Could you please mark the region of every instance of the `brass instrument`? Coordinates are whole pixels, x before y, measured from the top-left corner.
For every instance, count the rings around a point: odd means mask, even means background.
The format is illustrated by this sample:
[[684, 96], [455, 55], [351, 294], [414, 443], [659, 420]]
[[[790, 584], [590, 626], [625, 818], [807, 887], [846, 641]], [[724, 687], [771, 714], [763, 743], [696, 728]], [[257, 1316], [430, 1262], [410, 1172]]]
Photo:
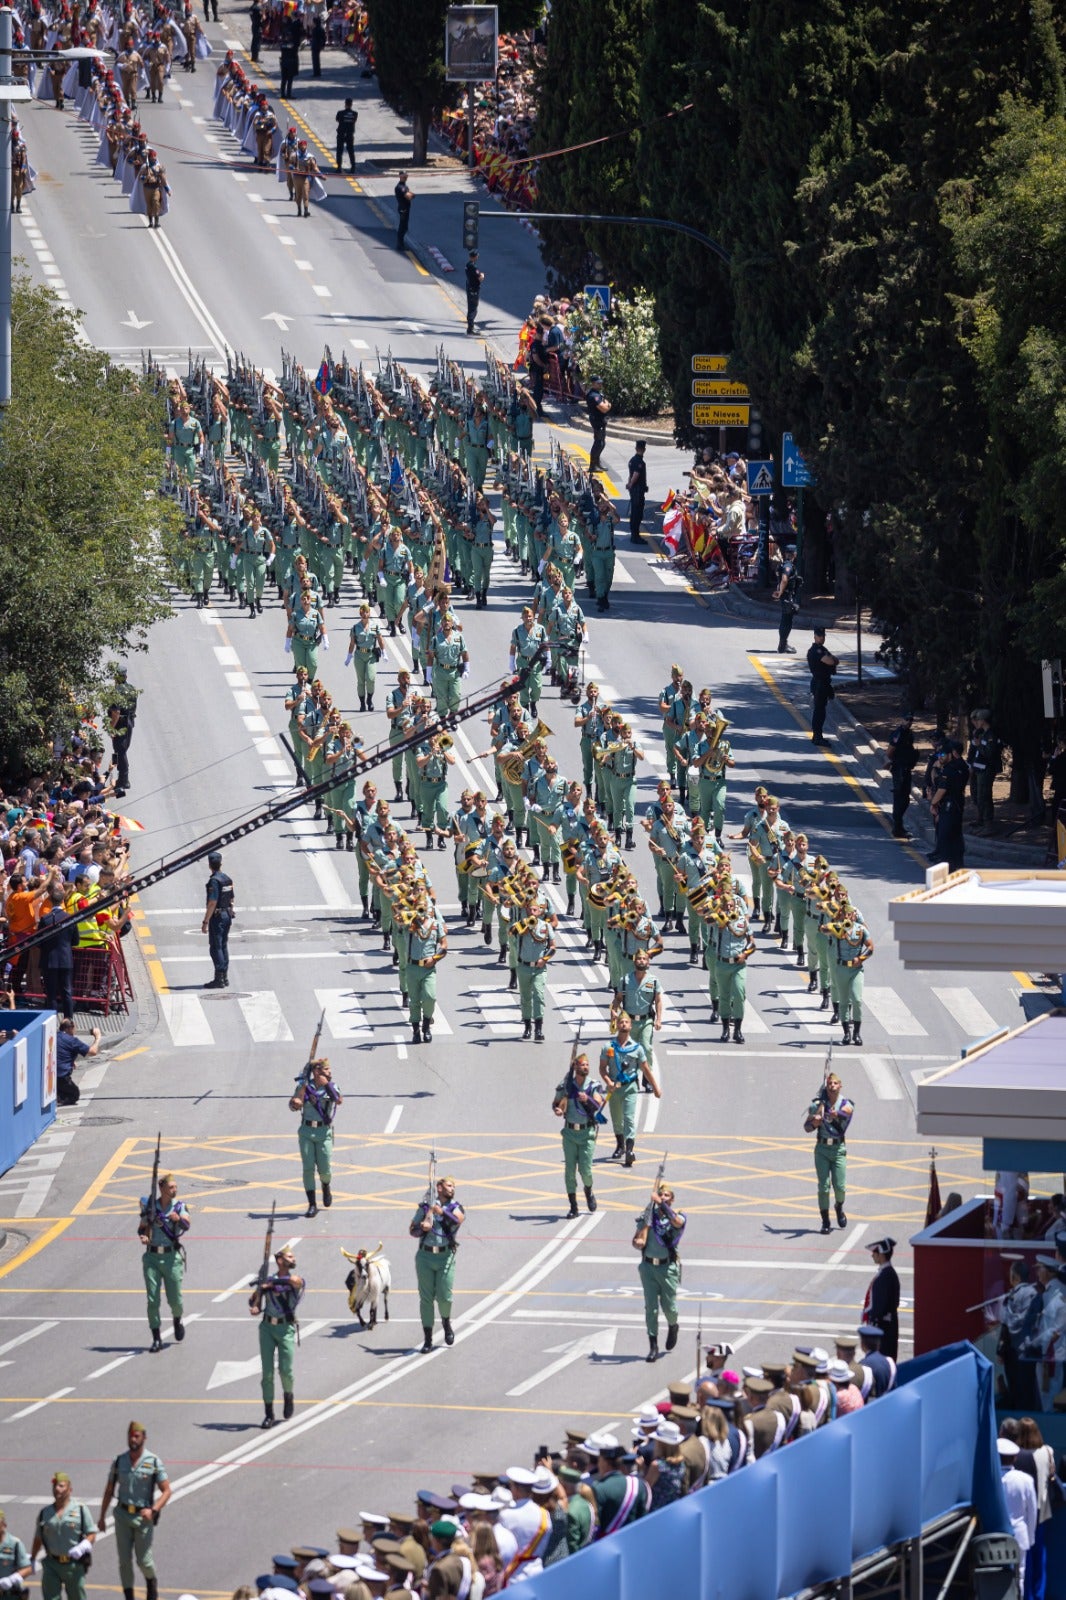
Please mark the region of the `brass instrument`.
[[449, 733], [445, 732], [437, 736], [437, 740], [438, 746], [441, 751], [447, 751], [453, 748], [454, 742], [452, 737]]
[[715, 751], [720, 740], [731, 723], [720, 713], [715, 711], [715, 719], [713, 732], [709, 736], [710, 750]]
[[592, 752], [594, 759], [598, 764], [602, 765], [618, 751], [623, 748], [624, 741], [618, 741], [601, 748], [595, 746]]
[[537, 742], [552, 735], [552, 730], [539, 719], [533, 733], [527, 736], [517, 751], [509, 752], [500, 755], [497, 760], [501, 773], [510, 784], [515, 785], [521, 782], [523, 765], [532, 753], [534, 747]]

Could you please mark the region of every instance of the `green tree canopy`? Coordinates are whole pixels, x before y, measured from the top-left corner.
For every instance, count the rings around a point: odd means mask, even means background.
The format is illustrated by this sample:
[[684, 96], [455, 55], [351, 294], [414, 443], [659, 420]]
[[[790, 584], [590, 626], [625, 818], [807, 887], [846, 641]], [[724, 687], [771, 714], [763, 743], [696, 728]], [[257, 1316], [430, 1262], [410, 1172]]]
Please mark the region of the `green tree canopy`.
[[70, 733], [76, 704], [92, 701], [111, 679], [110, 654], [139, 648], [150, 624], [166, 614], [166, 556], [176, 515], [171, 504], [157, 495], [164, 442], [164, 400], [75, 338], [77, 323], [49, 292], [17, 276], [13, 292], [13, 399], [0, 421], [0, 627], [0, 768], [10, 779], [43, 770], [49, 764], [53, 737]]
[[456, 103], [461, 86], [445, 81], [445, 21], [449, 0], [367, 0], [367, 12], [373, 43], [375, 68], [382, 96], [394, 110], [413, 119], [413, 165], [425, 165], [430, 124], [437, 111]]

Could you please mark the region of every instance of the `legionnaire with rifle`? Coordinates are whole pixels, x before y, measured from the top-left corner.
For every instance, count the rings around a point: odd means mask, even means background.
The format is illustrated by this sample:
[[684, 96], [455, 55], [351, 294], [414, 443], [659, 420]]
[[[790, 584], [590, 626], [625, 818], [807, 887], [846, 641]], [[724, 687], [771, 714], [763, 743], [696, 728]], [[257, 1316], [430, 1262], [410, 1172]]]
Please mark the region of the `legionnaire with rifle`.
[[598, 1207], [593, 1191], [593, 1163], [598, 1127], [607, 1121], [602, 1111], [606, 1096], [598, 1084], [589, 1084], [589, 1062], [587, 1054], [580, 1050], [580, 1028], [571, 1053], [570, 1064], [565, 1078], [557, 1087], [553, 1103], [554, 1114], [563, 1119], [562, 1140], [566, 1191], [570, 1206], [567, 1218], [575, 1218], [579, 1215], [576, 1196], [576, 1179], [579, 1171], [582, 1180], [588, 1211], [593, 1213]]
[[305, 1288], [304, 1280], [295, 1273], [296, 1259], [291, 1249], [284, 1247], [274, 1254], [275, 1273], [269, 1271], [277, 1205], [274, 1201], [265, 1236], [263, 1258], [249, 1303], [250, 1315], [260, 1315], [259, 1344], [261, 1364], [261, 1389], [266, 1411], [260, 1428], [269, 1429], [277, 1424], [274, 1409], [275, 1379], [275, 1353], [283, 1392], [283, 1419], [290, 1420], [294, 1411], [294, 1352], [298, 1327], [296, 1310]]
[[647, 1060], [644, 1048], [630, 1038], [632, 1022], [628, 1012], [618, 1011], [615, 1018], [616, 1036], [602, 1048], [600, 1059], [600, 1074], [606, 1084], [612, 1124], [616, 1138], [616, 1147], [610, 1158], [616, 1160], [624, 1156], [624, 1166], [631, 1167], [636, 1159], [634, 1149], [636, 1110], [642, 1077], [656, 1098], [661, 1098], [661, 1091]]
[[804, 1125], [805, 1132], [815, 1132], [814, 1162], [818, 1181], [818, 1200], [822, 1224], [820, 1232], [825, 1236], [831, 1233], [829, 1211], [830, 1185], [834, 1192], [837, 1223], [842, 1228], [846, 1227], [847, 1219], [844, 1208], [846, 1196], [846, 1135], [854, 1110], [853, 1102], [843, 1095], [841, 1081], [831, 1068], [832, 1046], [826, 1057], [824, 1081], [817, 1096], [810, 1102]]
[[435, 1307], [439, 1309], [446, 1346], [454, 1343], [451, 1317], [457, 1232], [465, 1219], [465, 1209], [455, 1198], [455, 1184], [453, 1176], [436, 1179], [436, 1155], [431, 1151], [426, 1192], [410, 1223], [409, 1232], [419, 1242], [416, 1254], [416, 1274], [419, 1292], [420, 1317], [425, 1339], [420, 1353], [432, 1352]]
[[343, 1103], [343, 1097], [333, 1081], [329, 1059], [316, 1056], [324, 1019], [323, 1015], [317, 1027], [308, 1063], [297, 1082], [297, 1086], [289, 1102], [289, 1110], [302, 1113], [298, 1134], [298, 1140], [303, 1166], [303, 1181], [308, 1200], [307, 1219], [316, 1216], [318, 1211], [316, 1196], [316, 1171], [321, 1182], [323, 1207], [331, 1207], [333, 1123], [337, 1108]]
[[177, 1199], [177, 1186], [173, 1173], [159, 1175], [161, 1135], [158, 1135], [149, 1194], [141, 1198], [138, 1236], [144, 1246], [142, 1268], [147, 1294], [147, 1311], [152, 1340], [149, 1352], [154, 1353], [163, 1348], [160, 1331], [160, 1308], [161, 1288], [165, 1288], [167, 1303], [172, 1314], [175, 1340], [180, 1343], [184, 1338], [182, 1290], [186, 1252], [180, 1240], [190, 1226], [190, 1217], [185, 1203]]
[[140, 1422], [130, 1421], [127, 1435], [128, 1449], [113, 1460], [102, 1500], [98, 1523], [99, 1532], [105, 1532], [107, 1513], [113, 1498], [115, 1502], [114, 1529], [124, 1600], [134, 1600], [134, 1557], [146, 1581], [148, 1600], [158, 1600], [158, 1585], [152, 1549], [155, 1526], [171, 1495], [171, 1486], [163, 1463], [158, 1456], [145, 1448], [146, 1430]]
[[646, 1325], [649, 1341], [648, 1362], [653, 1362], [659, 1357], [658, 1338], [659, 1311], [661, 1307], [667, 1323], [666, 1352], [674, 1350], [679, 1334], [677, 1295], [681, 1274], [678, 1249], [687, 1221], [685, 1214], [674, 1207], [675, 1192], [663, 1182], [667, 1157], [665, 1153], [656, 1175], [648, 1204], [637, 1220], [637, 1228], [632, 1241], [633, 1248], [642, 1252], [638, 1270], [644, 1293]]

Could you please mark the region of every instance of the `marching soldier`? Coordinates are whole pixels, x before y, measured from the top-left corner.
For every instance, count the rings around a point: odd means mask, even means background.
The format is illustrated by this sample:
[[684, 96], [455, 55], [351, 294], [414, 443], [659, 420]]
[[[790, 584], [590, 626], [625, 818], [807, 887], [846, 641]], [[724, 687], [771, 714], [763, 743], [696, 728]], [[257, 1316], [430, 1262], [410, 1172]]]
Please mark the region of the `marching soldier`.
[[381, 635], [377, 620], [371, 620], [370, 606], [366, 601], [360, 604], [358, 620], [350, 630], [349, 647], [345, 665], [349, 665], [354, 658], [360, 711], [374, 711], [373, 699], [376, 685], [376, 667], [382, 653]]
[[312, 179], [318, 176], [319, 170], [316, 159], [307, 149], [307, 139], [298, 140], [296, 158], [292, 165], [294, 198], [298, 216], [309, 218], [309, 200]]
[[729, 1042], [732, 1028], [732, 1043], [743, 1044], [742, 1024], [746, 998], [746, 963], [755, 949], [746, 905], [743, 896], [727, 885], [724, 893], [726, 917], [717, 928], [715, 935], [715, 970], [717, 974], [718, 1001], [722, 1025], [721, 1043]]
[[182, 1284], [184, 1275], [185, 1254], [182, 1238], [191, 1225], [187, 1204], [177, 1199], [177, 1185], [173, 1173], [160, 1176], [158, 1199], [148, 1196], [141, 1197], [138, 1236], [144, 1246], [142, 1268], [147, 1294], [147, 1311], [152, 1340], [150, 1353], [163, 1349], [160, 1330], [160, 1291], [165, 1288], [167, 1302], [172, 1315], [175, 1342], [184, 1340]]
[[543, 655], [546, 647], [547, 637], [544, 627], [535, 621], [532, 607], [527, 605], [522, 608], [520, 624], [514, 629], [511, 638], [509, 667], [512, 674], [519, 670], [529, 669], [520, 689], [520, 703], [528, 709], [531, 717], [536, 718], [538, 704], [542, 690]]
[[309, 1205], [304, 1217], [311, 1218], [317, 1215], [316, 1184], [316, 1171], [321, 1182], [323, 1207], [331, 1207], [333, 1125], [336, 1111], [343, 1102], [343, 1096], [332, 1080], [332, 1072], [328, 1057], [310, 1061], [303, 1077], [289, 1102], [290, 1111], [302, 1113], [298, 1133], [298, 1140], [303, 1170], [303, 1182]]
[[671, 665], [671, 680], [660, 693], [658, 706], [661, 717], [667, 770], [670, 782], [677, 783], [675, 748], [677, 740], [687, 723], [688, 709], [681, 701], [681, 692], [684, 676], [682, 667], [676, 663]]
[[853, 906], [847, 904], [839, 920], [823, 926], [822, 931], [828, 938], [830, 964], [835, 964], [838, 1006], [843, 1030], [842, 1045], [862, 1045], [861, 1028], [864, 965], [873, 953], [874, 945], [864, 924]]
[[420, 1316], [425, 1339], [420, 1353], [432, 1352], [435, 1308], [439, 1310], [446, 1345], [451, 1346], [454, 1342], [451, 1318], [457, 1233], [465, 1218], [465, 1209], [455, 1198], [454, 1177], [446, 1176], [435, 1183], [436, 1200], [429, 1191], [417, 1208], [408, 1231], [419, 1242], [416, 1254], [416, 1274], [419, 1292]]
[[130, 1421], [127, 1435], [127, 1450], [116, 1457], [112, 1464], [101, 1504], [98, 1526], [100, 1533], [106, 1532], [107, 1513], [113, 1498], [115, 1502], [115, 1538], [124, 1600], [134, 1600], [134, 1558], [146, 1581], [148, 1600], [157, 1600], [158, 1584], [152, 1548], [155, 1526], [171, 1495], [171, 1487], [165, 1467], [159, 1457], [145, 1448], [146, 1430], [140, 1422]]
[[830, 1234], [829, 1204], [830, 1188], [832, 1184], [838, 1225], [843, 1229], [848, 1221], [844, 1210], [846, 1195], [846, 1137], [855, 1105], [843, 1095], [841, 1079], [830, 1070], [816, 1098], [810, 1102], [804, 1125], [805, 1132], [815, 1132], [814, 1162], [818, 1181], [818, 1201], [822, 1224], [821, 1234]]
[[416, 756], [419, 790], [421, 824], [426, 834], [426, 849], [432, 848], [435, 836], [438, 849], [443, 849], [450, 829], [450, 818], [447, 807], [447, 775], [449, 766], [455, 764], [455, 756], [449, 744], [445, 746], [442, 733], [434, 733], [424, 747], [420, 746]]
[[275, 1356], [283, 1392], [283, 1419], [290, 1420], [294, 1411], [294, 1355], [296, 1331], [296, 1310], [305, 1289], [305, 1281], [295, 1273], [296, 1259], [292, 1250], [284, 1247], [275, 1253], [276, 1272], [257, 1281], [250, 1300], [250, 1315], [260, 1316], [259, 1345], [261, 1364], [261, 1389], [265, 1410], [261, 1428], [265, 1430], [275, 1426], [274, 1400], [275, 1390]]
[[649, 1065], [644, 1049], [631, 1038], [631, 1020], [627, 1012], [619, 1011], [616, 1016], [616, 1036], [603, 1047], [600, 1058], [600, 1074], [607, 1086], [612, 1124], [616, 1139], [616, 1147], [610, 1159], [617, 1160], [624, 1155], [623, 1165], [628, 1168], [634, 1165], [635, 1120], [640, 1079], [647, 1083], [656, 1098], [661, 1098], [661, 1091]]
[[537, 889], [531, 888], [527, 893], [525, 906], [521, 916], [511, 923], [510, 934], [514, 947], [518, 989], [523, 1023], [522, 1039], [527, 1042], [532, 1036], [536, 1042], [543, 1042], [543, 1020], [545, 1004], [545, 973], [548, 962], [556, 952], [551, 923], [543, 916]]
[[6, 1585], [7, 1589], [21, 1592], [27, 1588], [26, 1580], [33, 1574], [29, 1556], [25, 1546], [21, 1540], [8, 1532], [5, 1513], [0, 1509], [0, 1581], [9, 1580]]
[[86, 1600], [86, 1576], [97, 1532], [97, 1527], [86, 1505], [73, 1498], [71, 1481], [68, 1473], [56, 1471], [52, 1479], [52, 1506], [43, 1506], [38, 1513], [30, 1556], [32, 1566], [43, 1549], [42, 1572], [42, 1594], [45, 1600], [58, 1600], [62, 1593], [66, 1600]]
[[447, 952], [447, 933], [443, 917], [436, 904], [423, 894], [416, 904], [415, 916], [406, 934], [406, 984], [413, 1043], [432, 1042], [432, 1027], [436, 998], [436, 968]]
[[631, 1019], [631, 1038], [643, 1049], [648, 1066], [654, 1071], [654, 1034], [661, 1029], [664, 999], [661, 985], [650, 972], [650, 957], [647, 949], [638, 949], [634, 956], [633, 967], [615, 993], [612, 1009], [614, 1015], [624, 1011]]
[[633, 1247], [642, 1253], [638, 1270], [644, 1293], [646, 1325], [649, 1341], [648, 1363], [658, 1359], [658, 1327], [660, 1305], [667, 1324], [666, 1351], [674, 1350], [679, 1334], [677, 1294], [681, 1276], [678, 1249], [686, 1224], [686, 1215], [675, 1208], [675, 1192], [661, 1181], [661, 1176], [654, 1186], [649, 1206], [638, 1220], [638, 1227], [633, 1239]]
[[441, 619], [441, 630], [429, 643], [428, 664], [431, 671], [433, 699], [437, 715], [443, 718], [460, 708], [460, 681], [469, 668], [469, 656], [461, 633], [455, 632], [453, 614], [446, 610]]
[[160, 220], [165, 208], [164, 204], [165, 198], [170, 192], [165, 169], [158, 160], [156, 151], [149, 148], [145, 162], [138, 174], [137, 181], [141, 184], [144, 195], [145, 210], [149, 228], [159, 229]]
[[593, 1213], [598, 1207], [593, 1191], [593, 1162], [599, 1122], [603, 1121], [604, 1093], [598, 1085], [589, 1083], [589, 1059], [584, 1052], [572, 1059], [567, 1075], [557, 1087], [553, 1104], [554, 1114], [563, 1119], [562, 1133], [565, 1185], [570, 1206], [568, 1218], [579, 1216], [576, 1195], [576, 1178], [580, 1172], [588, 1211]]
[[490, 828], [485, 816], [485, 796], [467, 789], [462, 792], [459, 806], [451, 817], [451, 836], [454, 842], [456, 874], [460, 909], [465, 925], [472, 926], [477, 919], [479, 898], [478, 881], [470, 876], [471, 859], [482, 853], [474, 849], [468, 857], [468, 847], [477, 845], [487, 837]]

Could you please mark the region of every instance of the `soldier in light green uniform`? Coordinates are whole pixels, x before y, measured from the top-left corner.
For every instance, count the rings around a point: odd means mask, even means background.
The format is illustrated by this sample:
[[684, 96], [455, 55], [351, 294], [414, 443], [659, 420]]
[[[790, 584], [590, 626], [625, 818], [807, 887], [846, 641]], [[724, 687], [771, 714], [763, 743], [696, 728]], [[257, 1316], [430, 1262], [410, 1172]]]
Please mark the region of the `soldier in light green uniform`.
[[666, 1352], [674, 1350], [679, 1334], [677, 1294], [681, 1276], [678, 1249], [687, 1221], [685, 1214], [674, 1207], [674, 1191], [659, 1180], [656, 1184], [648, 1207], [639, 1219], [633, 1245], [642, 1252], [638, 1270], [644, 1294], [646, 1325], [649, 1341], [648, 1363], [658, 1359], [658, 1327], [660, 1306], [667, 1323]]
[[772, 926], [778, 935], [781, 930], [781, 905], [775, 906], [775, 887], [771, 871], [781, 850], [787, 827], [780, 815], [778, 801], [774, 796], [766, 795], [763, 813], [752, 828], [749, 850], [753, 865], [756, 898], [761, 899], [763, 915], [763, 933], [769, 932]]
[[197, 460], [203, 437], [203, 429], [197, 417], [193, 415], [188, 401], [183, 399], [178, 402], [177, 413], [170, 426], [171, 458], [183, 481], [190, 484], [196, 481], [198, 474]]
[[446, 610], [442, 616], [440, 631], [429, 641], [428, 662], [431, 672], [434, 703], [438, 717], [443, 718], [460, 708], [460, 682], [469, 665], [469, 657], [461, 634], [455, 630], [452, 613]]
[[842, 1081], [835, 1073], [829, 1072], [819, 1093], [809, 1104], [804, 1126], [806, 1132], [816, 1134], [814, 1161], [818, 1185], [818, 1201], [822, 1223], [821, 1233], [831, 1233], [829, 1212], [831, 1190], [834, 1198], [838, 1224], [842, 1229], [848, 1224], [845, 1210], [847, 1157], [846, 1137], [854, 1111], [854, 1103], [842, 1093]]
[[535, 780], [528, 798], [527, 811], [537, 829], [544, 880], [550, 878], [557, 885], [561, 880], [561, 847], [559, 833], [560, 813], [568, 792], [567, 780], [559, 775], [557, 764], [553, 757], [547, 756], [544, 767]]
[[175, 1341], [180, 1342], [184, 1339], [182, 1289], [184, 1273], [184, 1248], [181, 1242], [190, 1225], [190, 1216], [185, 1203], [177, 1199], [177, 1185], [173, 1174], [169, 1173], [159, 1177], [159, 1194], [154, 1203], [151, 1196], [141, 1197], [138, 1235], [145, 1247], [142, 1266], [147, 1295], [148, 1320], [152, 1337], [151, 1353], [163, 1349], [160, 1331], [160, 1291], [165, 1288], [168, 1305], [173, 1317]]
[[672, 797], [667, 791], [658, 804], [658, 816], [646, 815], [641, 821], [649, 835], [649, 844], [655, 863], [664, 932], [668, 931], [675, 920], [679, 931], [683, 931], [684, 923], [679, 900], [675, 866], [688, 839], [688, 823], [683, 814], [677, 811]]
[[617, 1144], [610, 1159], [615, 1160], [624, 1157], [624, 1165], [629, 1168], [634, 1164], [635, 1120], [641, 1078], [647, 1083], [656, 1098], [661, 1098], [661, 1092], [647, 1059], [644, 1049], [631, 1038], [631, 1019], [626, 1011], [618, 1011], [615, 1016], [616, 1036], [602, 1048], [599, 1069], [609, 1095], [611, 1119]]
[[90, 1557], [98, 1529], [86, 1505], [74, 1499], [69, 1475], [58, 1471], [52, 1477], [53, 1505], [44, 1507], [38, 1512], [30, 1555], [32, 1564], [43, 1550], [41, 1574], [43, 1600], [58, 1600], [64, 1594], [67, 1600], [86, 1600], [86, 1558]]
[[411, 557], [407, 547], [402, 541], [399, 527], [391, 527], [386, 541], [381, 545], [381, 534], [377, 534], [376, 546], [381, 548], [381, 571], [385, 586], [385, 611], [389, 626], [390, 635], [395, 636], [398, 631], [403, 632], [402, 619], [406, 596], [406, 583], [411, 564]]
[[448, 948], [446, 928], [442, 914], [424, 894], [417, 903], [414, 919], [406, 934], [399, 935], [406, 940], [406, 984], [413, 1043], [431, 1042], [436, 999], [436, 968], [447, 953]]
[[479, 894], [478, 880], [471, 878], [467, 863], [467, 848], [475, 842], [485, 840], [489, 830], [485, 809], [485, 798], [479, 790], [475, 809], [475, 792], [466, 788], [462, 793], [459, 807], [453, 814], [451, 820], [454, 855], [460, 910], [466, 925], [472, 926], [477, 919]]
[[417, 757], [419, 777], [419, 807], [421, 824], [426, 833], [426, 846], [430, 849], [435, 833], [439, 849], [443, 847], [450, 824], [447, 800], [447, 768], [455, 762], [454, 751], [443, 746], [441, 733], [435, 733]]
[[575, 726], [580, 729], [580, 746], [584, 787], [591, 793], [594, 785], [594, 764], [593, 750], [602, 730], [602, 716], [599, 705], [599, 685], [591, 680], [585, 687], [585, 695], [574, 718]]
[[662, 987], [650, 971], [650, 959], [646, 950], [638, 950], [634, 958], [633, 967], [616, 990], [612, 1009], [616, 1013], [624, 1012], [630, 1017], [632, 1038], [643, 1049], [648, 1066], [654, 1073], [654, 1034], [661, 1029], [664, 999]]
[[349, 647], [345, 665], [349, 665], [354, 658], [360, 711], [374, 711], [373, 699], [376, 685], [376, 667], [382, 653], [381, 638], [377, 620], [372, 620], [369, 603], [365, 602], [360, 605], [358, 620], [350, 630]]
[[552, 926], [542, 915], [536, 893], [530, 895], [520, 914], [511, 924], [510, 935], [514, 948], [519, 997], [523, 1022], [523, 1040], [529, 1040], [531, 1036], [538, 1042], [543, 1042], [543, 1020], [545, 1004], [545, 970], [555, 950]]
[[601, 492], [596, 501], [598, 519], [592, 532], [591, 541], [591, 564], [589, 575], [594, 587], [598, 610], [604, 612], [610, 609], [609, 595], [613, 584], [615, 565], [615, 513], [610, 501]]
[[546, 633], [543, 627], [534, 621], [533, 609], [526, 605], [522, 610], [520, 625], [512, 633], [510, 653], [510, 669], [512, 673], [530, 668], [520, 690], [520, 701], [533, 717], [537, 717], [537, 706], [542, 690], [542, 653], [546, 644]]
[[839, 1012], [843, 1030], [842, 1044], [862, 1045], [861, 1029], [864, 966], [874, 952], [873, 942], [856, 908], [848, 902], [834, 922], [832, 931], [827, 933], [830, 965], [836, 969]]
[[598, 1085], [589, 1083], [589, 1062], [586, 1054], [582, 1053], [572, 1059], [566, 1077], [556, 1088], [553, 1106], [554, 1114], [563, 1119], [562, 1134], [565, 1186], [570, 1206], [568, 1218], [578, 1217], [576, 1186], [579, 1173], [583, 1185], [588, 1211], [593, 1212], [598, 1208], [593, 1189], [593, 1163], [599, 1120], [602, 1120], [603, 1092]]
[[251, 618], [262, 613], [262, 599], [267, 566], [275, 557], [275, 545], [272, 533], [263, 525], [261, 512], [257, 506], [251, 506], [241, 529], [240, 556], [240, 590], [242, 603], [248, 605]]
[[483, 401], [479, 398], [474, 404], [472, 412], [465, 424], [465, 450], [467, 475], [479, 496], [483, 489], [488, 463], [489, 422]]
[[[397, 687], [389, 692], [386, 704], [389, 744], [396, 745], [410, 732], [413, 723], [411, 704], [410, 673], [401, 667], [397, 676]], [[404, 753], [400, 751], [391, 758], [394, 787], [394, 798], [397, 802], [403, 798]]]
[[106, 1532], [107, 1513], [113, 1499], [115, 1503], [114, 1528], [121, 1584], [125, 1600], [134, 1600], [134, 1558], [147, 1584], [147, 1600], [157, 1600], [158, 1584], [152, 1548], [156, 1521], [171, 1497], [171, 1487], [165, 1467], [159, 1457], [145, 1448], [146, 1431], [141, 1423], [131, 1420], [127, 1434], [127, 1450], [116, 1457], [112, 1464], [101, 1504], [98, 1526], [100, 1533]]
[[700, 765], [698, 791], [698, 813], [705, 826], [713, 825], [716, 838], [721, 843], [727, 795], [727, 770], [735, 765], [730, 742], [722, 736], [706, 753]]
[[465, 1218], [465, 1209], [455, 1198], [455, 1178], [447, 1176], [437, 1181], [434, 1196], [430, 1187], [417, 1209], [409, 1227], [410, 1235], [418, 1240], [416, 1255], [416, 1275], [419, 1293], [420, 1318], [424, 1336], [421, 1353], [429, 1353], [433, 1348], [433, 1329], [435, 1309], [439, 1310], [446, 1344], [450, 1346], [454, 1341], [451, 1319], [457, 1234]]
[[469, 550], [470, 564], [470, 582], [476, 598], [476, 609], [486, 609], [493, 554], [494, 518], [488, 502], [483, 496], [479, 496], [475, 509], [476, 513], [472, 531], [472, 543]]
[[756, 919], [761, 915], [762, 898], [762, 880], [759, 873], [759, 864], [753, 852], [758, 851], [754, 836], [754, 830], [764, 813], [768, 790], [759, 784], [754, 791], [754, 803], [745, 815], [741, 829], [729, 836], [734, 840], [746, 840], [748, 844], [748, 860], [752, 875], [753, 905], [753, 914]]
[[732, 1027], [732, 1042], [743, 1044], [742, 1022], [746, 998], [746, 962], [755, 949], [745, 902], [739, 894], [734, 893], [726, 907], [728, 917], [717, 930], [716, 943], [719, 1001], [722, 1026], [721, 1042], [729, 1042]]
[[310, 589], [302, 589], [299, 602], [290, 619], [287, 630], [287, 641], [297, 668], [303, 666], [312, 679], [317, 675], [319, 643], [328, 649], [328, 636], [324, 619], [316, 604], [313, 593]]
[[829, 866], [824, 856], [816, 856], [807, 871], [804, 892], [804, 924], [808, 977], [808, 992], [821, 991], [821, 1010], [829, 1009], [830, 1001], [829, 958], [827, 941], [821, 931], [824, 906], [822, 895], [822, 883]]
[[671, 665], [671, 680], [660, 693], [658, 704], [661, 717], [666, 761], [668, 775], [672, 783], [676, 782], [676, 761], [674, 752], [678, 736], [683, 731], [687, 718], [684, 712], [676, 709], [681, 701], [681, 690], [684, 676], [682, 667], [676, 663]]
[[209, 502], [194, 488], [190, 493], [190, 504], [187, 516], [187, 544], [190, 588], [199, 610], [210, 605], [209, 595], [214, 569], [214, 537], [221, 532], [220, 524], [209, 515]]
[[17, 1593], [25, 1590], [27, 1586], [26, 1581], [32, 1574], [29, 1554], [23, 1542], [8, 1531], [5, 1513], [0, 1509], [0, 1579], [7, 1578], [20, 1580], [8, 1585], [8, 1589]]
[[613, 750], [604, 763], [605, 772], [608, 776], [608, 797], [616, 846], [622, 846], [623, 829], [625, 833], [625, 849], [632, 849], [634, 845], [633, 833], [636, 791], [636, 762], [645, 755], [642, 749], [635, 746], [631, 728], [624, 721], [618, 729], [617, 740], [620, 747]]
[[275, 1253], [276, 1272], [258, 1280], [249, 1301], [250, 1315], [261, 1317], [259, 1329], [259, 1346], [261, 1365], [261, 1389], [265, 1411], [261, 1429], [271, 1429], [276, 1423], [274, 1408], [276, 1358], [283, 1394], [283, 1417], [287, 1421], [294, 1413], [294, 1354], [296, 1338], [296, 1310], [305, 1290], [305, 1281], [295, 1273], [296, 1259], [291, 1249], [283, 1248]]
[[323, 1207], [331, 1207], [333, 1128], [336, 1111], [343, 1102], [343, 1096], [332, 1080], [332, 1071], [328, 1058], [320, 1058], [309, 1062], [289, 1103], [290, 1111], [301, 1113], [298, 1141], [301, 1156], [304, 1188], [309, 1202], [305, 1217], [311, 1218], [317, 1215], [316, 1172], [322, 1187]]

